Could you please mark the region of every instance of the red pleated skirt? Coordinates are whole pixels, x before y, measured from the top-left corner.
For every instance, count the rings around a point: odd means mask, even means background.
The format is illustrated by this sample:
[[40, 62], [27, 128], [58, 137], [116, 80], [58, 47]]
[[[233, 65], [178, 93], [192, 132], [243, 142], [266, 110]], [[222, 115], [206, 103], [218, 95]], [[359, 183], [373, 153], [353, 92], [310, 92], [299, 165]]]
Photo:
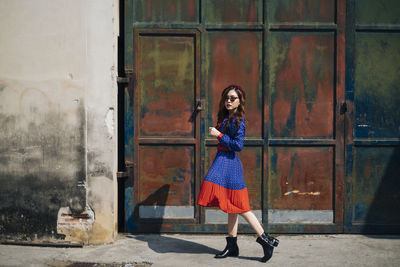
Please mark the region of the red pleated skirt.
[[215, 183], [208, 181], [203, 181], [200, 191], [197, 204], [202, 206], [209, 207], [219, 207], [223, 211], [227, 213], [242, 213], [250, 211], [247, 187], [238, 190], [228, 189], [221, 186]]

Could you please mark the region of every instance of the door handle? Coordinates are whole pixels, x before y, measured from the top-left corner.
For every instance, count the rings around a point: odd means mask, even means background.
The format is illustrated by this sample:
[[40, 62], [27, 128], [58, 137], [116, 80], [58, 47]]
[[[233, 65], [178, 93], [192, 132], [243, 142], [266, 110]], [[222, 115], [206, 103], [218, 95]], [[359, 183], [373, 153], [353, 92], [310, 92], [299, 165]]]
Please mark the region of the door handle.
[[203, 108], [202, 101], [200, 100], [198, 100], [196, 106], [196, 110], [194, 110], [198, 112], [202, 110], [203, 110]]
[[345, 102], [343, 102], [340, 107], [340, 115], [342, 115], [347, 112], [347, 103]]
[[197, 100], [196, 102], [196, 106], [193, 112], [192, 113], [190, 118], [189, 121], [192, 122], [194, 121], [197, 114], [198, 113], [203, 110], [203, 101], [201, 100]]

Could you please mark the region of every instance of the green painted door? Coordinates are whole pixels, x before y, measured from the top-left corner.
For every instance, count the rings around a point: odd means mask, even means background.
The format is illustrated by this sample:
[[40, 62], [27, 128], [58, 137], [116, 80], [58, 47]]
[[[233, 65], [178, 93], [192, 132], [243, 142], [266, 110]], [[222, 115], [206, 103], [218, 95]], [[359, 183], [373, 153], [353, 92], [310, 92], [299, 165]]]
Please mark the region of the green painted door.
[[400, 1], [372, 0], [370, 1], [348, 1], [348, 8], [351, 19], [348, 23], [348, 47], [347, 51], [348, 81], [346, 93], [350, 104], [349, 108], [348, 139], [346, 143], [346, 202], [345, 231], [360, 233], [400, 233], [400, 217], [399, 213], [400, 201]]

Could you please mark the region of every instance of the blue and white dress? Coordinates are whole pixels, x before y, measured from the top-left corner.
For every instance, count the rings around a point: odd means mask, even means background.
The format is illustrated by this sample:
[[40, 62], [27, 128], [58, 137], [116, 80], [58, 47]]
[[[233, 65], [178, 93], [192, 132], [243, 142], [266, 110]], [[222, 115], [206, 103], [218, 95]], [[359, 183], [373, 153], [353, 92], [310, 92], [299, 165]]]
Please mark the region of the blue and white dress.
[[198, 205], [209, 207], [218, 207], [226, 213], [241, 213], [250, 211], [247, 187], [244, 181], [243, 174], [243, 167], [237, 152], [242, 151], [245, 133], [245, 124], [244, 119], [240, 122], [238, 130], [234, 120], [229, 124], [229, 128], [225, 131], [225, 126], [228, 120], [226, 118], [219, 127], [221, 133], [218, 137], [219, 142], [217, 154], [202, 184], [198, 200]]

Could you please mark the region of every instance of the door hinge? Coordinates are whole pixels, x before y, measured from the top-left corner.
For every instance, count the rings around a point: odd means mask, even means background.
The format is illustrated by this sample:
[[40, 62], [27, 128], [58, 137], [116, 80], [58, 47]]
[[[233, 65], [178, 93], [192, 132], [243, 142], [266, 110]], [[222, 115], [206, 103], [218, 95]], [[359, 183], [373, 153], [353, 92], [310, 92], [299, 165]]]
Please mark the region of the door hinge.
[[122, 77], [118, 76], [117, 79], [117, 83], [122, 84], [129, 83], [129, 78], [127, 77]]
[[129, 173], [128, 172], [118, 171], [117, 174], [117, 178], [119, 179], [123, 178], [127, 178], [129, 175]]

